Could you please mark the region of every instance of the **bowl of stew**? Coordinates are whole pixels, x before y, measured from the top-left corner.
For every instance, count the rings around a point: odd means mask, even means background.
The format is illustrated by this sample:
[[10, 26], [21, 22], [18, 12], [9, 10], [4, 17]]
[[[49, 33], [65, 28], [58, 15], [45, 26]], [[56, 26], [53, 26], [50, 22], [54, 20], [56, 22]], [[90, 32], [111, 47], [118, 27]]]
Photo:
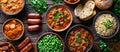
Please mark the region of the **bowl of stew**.
[[44, 33], [37, 38], [35, 46], [35, 51], [38, 52], [64, 52], [65, 46], [63, 39], [57, 34], [52, 32], [47, 32], [45, 33]]
[[17, 14], [23, 9], [25, 4], [25, 0], [1, 0], [0, 4], [1, 8], [1, 9], [3, 12], [4, 13], [8, 15], [13, 15]]
[[66, 39], [65, 37], [66, 41], [66, 45], [69, 49], [71, 52], [87, 52], [92, 48], [93, 44], [93, 34], [89, 28], [83, 25], [78, 24], [80, 25], [75, 25], [69, 29], [66, 35]]
[[22, 22], [23, 21], [19, 21], [21, 20], [15, 18], [11, 18], [11, 19], [6, 20], [3, 25], [2, 28], [3, 35], [9, 40], [10, 40], [14, 41], [19, 39], [23, 36], [24, 30], [24, 26]]
[[0, 49], [1, 47], [0, 52], [16, 52], [16, 49], [15, 48], [11, 43], [7, 42], [0, 42]]
[[57, 5], [52, 7], [48, 10], [48, 11], [46, 15], [46, 22], [50, 29], [52, 29], [54, 31], [60, 32], [66, 30], [71, 24], [73, 20], [73, 17], [71, 11], [68, 9], [69, 8], [63, 5]]
[[64, 0], [64, 2], [66, 2], [68, 4], [75, 4], [79, 2], [81, 0]]

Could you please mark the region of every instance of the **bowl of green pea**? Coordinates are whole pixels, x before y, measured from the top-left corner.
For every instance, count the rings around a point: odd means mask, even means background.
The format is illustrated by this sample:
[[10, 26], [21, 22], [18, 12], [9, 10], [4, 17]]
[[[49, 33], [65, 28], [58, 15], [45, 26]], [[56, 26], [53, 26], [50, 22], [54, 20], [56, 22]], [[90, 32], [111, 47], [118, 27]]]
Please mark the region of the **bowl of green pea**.
[[35, 51], [38, 52], [64, 52], [65, 45], [63, 40], [58, 34], [51, 32], [47, 32], [45, 33], [44, 33], [37, 38], [35, 46]]

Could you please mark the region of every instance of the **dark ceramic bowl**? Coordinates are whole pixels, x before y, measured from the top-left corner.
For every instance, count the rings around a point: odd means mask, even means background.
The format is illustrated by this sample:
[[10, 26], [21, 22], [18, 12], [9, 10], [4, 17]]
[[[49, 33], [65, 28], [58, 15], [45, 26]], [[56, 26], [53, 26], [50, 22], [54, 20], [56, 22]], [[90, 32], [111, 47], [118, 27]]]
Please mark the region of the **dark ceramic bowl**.
[[[101, 11], [103, 12], [99, 12], [95, 17], [93, 21], [93, 28], [96, 34], [97, 35], [102, 38], [107, 39], [109, 39], [113, 37], [118, 33], [119, 29], [119, 21], [116, 15], [113, 13], [109, 11]], [[99, 34], [97, 32], [95, 28], [95, 23], [97, 18], [101, 15], [103, 14], [111, 14], [114, 18], [115, 16], [117, 26], [116, 27], [115, 31], [112, 35], [108, 36], [102, 36]]]
[[[2, 32], [5, 37], [9, 40], [14, 41], [19, 39], [23, 36], [24, 30], [24, 26], [22, 22], [23, 21], [19, 21], [21, 20], [14, 18], [12, 18], [7, 20], [3, 23], [2, 28]], [[12, 39], [7, 36], [4, 32], [4, 26], [5, 26], [7, 22], [12, 21], [10, 20], [15, 20], [19, 22], [21, 25], [22, 23], [22, 28], [23, 26], [22, 30], [23, 29], [20, 36], [18, 38]]]
[[65, 3], [73, 5], [71, 4], [75, 4], [79, 2], [80, 0], [75, 1], [77, 2], [69, 2], [65, 0], [64, 1]]
[[89, 32], [90, 32], [92, 37], [92, 41], [91, 45], [89, 45], [87, 50], [84, 52], [89, 52], [93, 46], [94, 39], [93, 41], [94, 37], [93, 36], [93, 32], [90, 30], [91, 29], [86, 26], [79, 24], [78, 24], [73, 26], [67, 31], [66, 36], [65, 38], [66, 42], [65, 42], [67, 47], [69, 50], [70, 51], [69, 47], [67, 42], [67, 39], [71, 30], [76, 27], [81, 27], [85, 29]]
[[[4, 43], [9, 45], [10, 47], [11, 45], [11, 49], [12, 48], [14, 52], [17, 52], [14, 46], [12, 46], [14, 45], [9, 42], [0, 42], [2, 46], [3, 43], [4, 45]], [[9, 51], [10, 51], [10, 50], [9, 49]], [[3, 50], [3, 52], [4, 52], [4, 51]]]
[[61, 40], [63, 45], [62, 48], [62, 52], [64, 52], [65, 46], [63, 39], [57, 34], [52, 32], [47, 32], [45, 33], [44, 33], [37, 38], [35, 46], [35, 52], [39, 52], [38, 49], [38, 42], [40, 39], [48, 34], [52, 34], [56, 36]]
[[72, 23], [73, 19], [73, 17], [72, 13], [67, 6], [61, 5], [60, 4], [55, 6], [54, 6], [49, 9], [46, 14], [46, 18], [47, 20], [47, 15], [53, 8], [58, 7], [62, 7], [66, 9], [70, 12], [71, 17], [71, 21], [70, 22], [64, 29], [56, 30], [51, 27], [48, 23], [46, 19], [46, 22], [49, 28], [53, 30], [53, 31], [60, 32], [65, 30], [69, 28], [69, 27]]
[[21, 9], [14, 13], [10, 14], [2, 10], [2, 8], [0, 8], [3, 13], [7, 15], [15, 15], [21, 12], [25, 6], [25, 4], [26, 0], [22, 0], [24, 1], [24, 3]]

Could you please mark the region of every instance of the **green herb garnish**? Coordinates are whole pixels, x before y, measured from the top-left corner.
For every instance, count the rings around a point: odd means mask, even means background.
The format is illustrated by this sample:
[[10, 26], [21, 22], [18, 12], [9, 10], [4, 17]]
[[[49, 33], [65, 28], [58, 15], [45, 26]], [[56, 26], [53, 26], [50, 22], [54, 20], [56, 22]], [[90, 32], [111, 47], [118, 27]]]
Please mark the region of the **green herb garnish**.
[[30, 4], [34, 7], [36, 12], [39, 13], [43, 13], [47, 10], [48, 6], [47, 2], [45, 1], [47, 0], [30, 0], [28, 1], [32, 3]]
[[59, 13], [61, 12], [57, 11], [56, 12], [54, 15], [54, 19], [56, 19], [60, 16], [64, 17], [65, 16], [64, 13]]
[[54, 0], [53, 3], [55, 5], [60, 2], [60, 3], [64, 2], [61, 0]]
[[76, 42], [79, 43], [81, 42], [81, 39], [80, 38], [76, 38]]
[[107, 29], [108, 29], [114, 26], [114, 24], [108, 19], [102, 23]]
[[54, 14], [54, 19], [56, 19], [60, 16], [60, 12], [59, 11], [55, 11], [57, 12]]
[[120, 0], [113, 0], [115, 4], [112, 8], [112, 10], [118, 18], [120, 22]]
[[88, 40], [88, 36], [84, 36], [86, 37], [84, 39], [86, 43]]
[[77, 32], [77, 36], [80, 37], [81, 35], [81, 33], [79, 32]]
[[105, 49], [103, 48], [107, 47], [107, 44], [102, 40], [99, 41], [100, 47], [101, 49]]

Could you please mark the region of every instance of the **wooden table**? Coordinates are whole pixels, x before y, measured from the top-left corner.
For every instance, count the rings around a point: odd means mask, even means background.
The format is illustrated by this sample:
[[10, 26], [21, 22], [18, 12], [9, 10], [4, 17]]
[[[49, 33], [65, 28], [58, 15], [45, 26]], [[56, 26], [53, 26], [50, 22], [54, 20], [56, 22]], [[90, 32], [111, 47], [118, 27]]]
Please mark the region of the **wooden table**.
[[[31, 39], [31, 41], [34, 45], [36, 40], [42, 33], [46, 32], [55, 32], [53, 31], [50, 29], [49, 28], [46, 24], [45, 20], [46, 12], [43, 14], [42, 15], [42, 22], [41, 29], [39, 31], [33, 32], [28, 32], [26, 28], [28, 24], [26, 22], [26, 17], [27, 13], [32, 12], [33, 12], [34, 9], [33, 8], [29, 8], [29, 9], [27, 8], [31, 5], [27, 2], [27, 0], [26, 1], [26, 4], [23, 10], [18, 14], [14, 16], [8, 16], [2, 13], [2, 11], [0, 11], [0, 41], [8, 41], [4, 36], [3, 35], [2, 30], [2, 26], [5, 21], [10, 18], [17, 18], [21, 20], [24, 24], [25, 29], [24, 27], [25, 30], [24, 35], [20, 40], [14, 41], [9, 41], [10, 42], [14, 44], [15, 46], [19, 44], [17, 43], [19, 43], [26, 37], [30, 37]], [[78, 19], [74, 14], [74, 8], [79, 4], [73, 5], [71, 5], [65, 4], [63, 1], [62, 5], [64, 5], [68, 6], [68, 7], [71, 11], [73, 15], [73, 22], [71, 26], [66, 30], [62, 32], [56, 32], [54, 33], [58, 33], [64, 40], [65, 42], [65, 36], [68, 29], [72, 26], [76, 24], [82, 24], [88, 26], [93, 32], [92, 25], [93, 19], [94, 17], [91, 19], [87, 21], [83, 22]], [[99, 44], [98, 41], [100, 39], [97, 35], [93, 34], [94, 38], [94, 45], [92, 49], [90, 49], [94, 52], [100, 52], [100, 50], [98, 44]], [[116, 43], [112, 41], [111, 42], [111, 38], [110, 40], [105, 40], [111, 45], [115, 44], [113, 45], [119, 47], [114, 49], [120, 50], [118, 49], [120, 49], [120, 44], [119, 46], [120, 43]], [[47, 0], [47, 2], [49, 6], [49, 8], [53, 6], [52, 3], [54, 1], [50, 0]], [[67, 48], [65, 48], [65, 52], [69, 52]], [[30, 52], [35, 52], [34, 49]]]

